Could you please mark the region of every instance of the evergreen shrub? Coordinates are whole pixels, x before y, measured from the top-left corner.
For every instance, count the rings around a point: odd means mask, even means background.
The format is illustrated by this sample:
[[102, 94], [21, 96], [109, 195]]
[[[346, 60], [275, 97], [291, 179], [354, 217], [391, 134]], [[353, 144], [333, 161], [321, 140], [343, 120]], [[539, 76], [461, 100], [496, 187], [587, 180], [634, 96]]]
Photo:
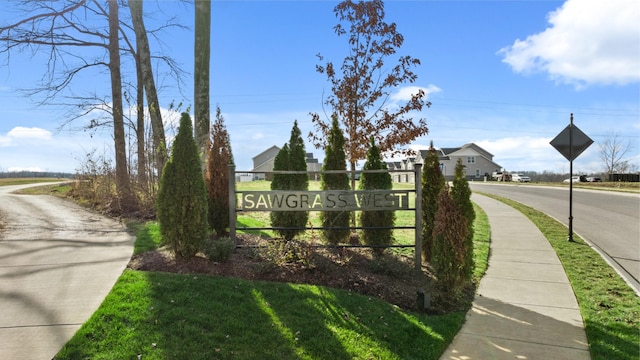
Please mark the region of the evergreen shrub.
[[463, 267], [462, 271], [465, 281], [470, 282], [472, 278], [474, 266], [473, 257], [473, 235], [474, 237], [473, 225], [475, 218], [475, 213], [471, 199], [471, 191], [461, 159], [457, 160], [454, 175], [453, 186], [451, 190], [451, 197], [454, 203], [461, 212], [466, 222], [467, 228], [467, 235], [464, 242], [462, 250], [464, 252], [463, 261]]
[[[391, 210], [379, 210], [374, 211], [362, 211], [360, 215], [360, 225], [365, 228], [361, 232], [361, 237], [364, 244], [371, 245], [390, 245], [394, 242], [393, 233], [393, 229], [366, 229], [373, 227], [393, 227], [395, 220], [395, 212]], [[372, 173], [362, 172], [360, 179], [360, 189], [365, 190], [388, 190], [392, 189], [392, 181], [391, 176], [388, 172]], [[367, 158], [362, 170], [388, 170], [387, 164], [382, 159], [379, 149], [372, 138], [370, 148], [367, 153]], [[385, 249], [383, 248], [373, 248], [374, 255], [382, 255]]]
[[[306, 173], [296, 174], [273, 174], [273, 178], [271, 185], [271, 190], [308, 190], [308, 186], [309, 178], [307, 173], [306, 154], [304, 143], [296, 120], [291, 132], [289, 143], [285, 144], [279, 152], [274, 160], [274, 171], [303, 171]], [[271, 223], [272, 227], [287, 228], [292, 229], [282, 229], [274, 230], [287, 241], [290, 241], [297, 235], [304, 232], [304, 228], [308, 221], [308, 211], [272, 211], [270, 214]]]
[[445, 298], [453, 298], [457, 297], [465, 283], [466, 276], [464, 267], [465, 255], [465, 242], [467, 235], [467, 225], [466, 220], [460, 209], [455, 205], [449, 193], [448, 187], [445, 187], [440, 193], [438, 201], [438, 208], [435, 219], [433, 235], [434, 241], [432, 251], [432, 267], [436, 280], [436, 288], [441, 296]]
[[189, 258], [195, 256], [202, 246], [208, 232], [207, 221], [207, 195], [203, 177], [200, 159], [193, 135], [193, 129], [190, 117], [187, 113], [183, 113], [180, 122], [178, 133], [173, 143], [171, 157], [165, 166], [161, 180], [156, 204], [158, 220], [163, 241], [167, 244], [177, 257]]
[[433, 231], [435, 222], [435, 218], [438, 208], [438, 197], [445, 185], [445, 180], [441, 170], [438, 155], [431, 141], [429, 149], [425, 157], [423, 167], [423, 172], [421, 181], [422, 191], [422, 213], [423, 218], [422, 251], [423, 260], [430, 263], [432, 259], [432, 250], [434, 241], [433, 236]]
[[223, 237], [216, 239], [211, 239], [205, 242], [203, 248], [203, 252], [207, 258], [211, 261], [219, 262], [223, 262], [228, 261], [231, 257], [235, 249], [235, 243], [228, 237]]
[[[346, 173], [325, 174], [323, 173], [321, 177], [321, 190], [350, 190], [349, 177], [346, 171], [346, 157], [344, 149], [345, 145], [344, 137], [339, 125], [337, 116], [333, 114], [332, 121], [332, 127], [329, 133], [325, 150], [325, 156], [323, 170], [344, 170]], [[328, 229], [322, 231], [324, 241], [330, 244], [337, 244], [346, 242], [350, 235], [349, 223], [350, 219], [350, 211], [322, 211], [320, 215], [323, 227]]]

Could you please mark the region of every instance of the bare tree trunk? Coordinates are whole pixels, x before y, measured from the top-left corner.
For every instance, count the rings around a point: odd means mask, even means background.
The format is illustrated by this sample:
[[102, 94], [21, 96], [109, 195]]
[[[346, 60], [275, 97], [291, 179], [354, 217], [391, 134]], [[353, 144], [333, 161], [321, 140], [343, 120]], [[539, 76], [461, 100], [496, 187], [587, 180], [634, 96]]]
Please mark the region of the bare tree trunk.
[[127, 168], [126, 146], [124, 126], [121, 73], [120, 65], [119, 30], [119, 22], [118, 5], [117, 0], [109, 0], [109, 63], [112, 91], [114, 136], [115, 158], [116, 170], [115, 168], [116, 188], [120, 209], [125, 212], [130, 210], [133, 206], [129, 178]]
[[144, 89], [142, 72], [139, 57], [136, 53], [136, 79], [137, 87], [136, 92], [137, 114], [136, 129], [137, 151], [137, 175], [138, 181], [146, 190], [148, 179], [147, 180], [146, 163], [147, 165], [145, 146], [145, 128], [144, 105]]
[[[352, 190], [356, 190], [356, 162], [354, 161], [350, 161], [351, 179], [351, 188]], [[352, 212], [350, 216], [350, 220], [351, 224], [352, 227], [356, 227], [356, 219], [355, 212]]]
[[200, 1], [195, 1], [195, 44], [194, 57], [195, 61], [194, 68], [194, 98], [195, 138], [202, 161], [202, 168], [206, 170], [206, 159], [207, 153], [206, 148], [209, 136], [210, 122], [210, 101], [209, 97], [210, 83], [210, 38], [211, 16], [211, 4], [210, 0], [202, 0]]
[[129, 6], [136, 35], [137, 50], [141, 68], [151, 122], [151, 127], [153, 135], [153, 146], [156, 163], [156, 167], [158, 174], [158, 178], [161, 178], [163, 167], [167, 160], [166, 141], [164, 127], [162, 120], [158, 98], [154, 80], [150, 58], [150, 52], [148, 40], [143, 20], [142, 0], [130, 0]]

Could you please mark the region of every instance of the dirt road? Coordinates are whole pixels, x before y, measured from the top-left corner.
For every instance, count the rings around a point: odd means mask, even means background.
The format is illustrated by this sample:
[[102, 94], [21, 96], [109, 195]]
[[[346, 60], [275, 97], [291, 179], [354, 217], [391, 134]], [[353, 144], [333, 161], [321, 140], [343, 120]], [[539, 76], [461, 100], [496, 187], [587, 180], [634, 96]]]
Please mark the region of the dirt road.
[[98, 307], [124, 269], [132, 253], [133, 238], [121, 223], [84, 209], [70, 202], [46, 195], [23, 195], [11, 193], [16, 190], [35, 185], [0, 186], [0, 210], [4, 219], [4, 228], [0, 233], [0, 359], [51, 359]]

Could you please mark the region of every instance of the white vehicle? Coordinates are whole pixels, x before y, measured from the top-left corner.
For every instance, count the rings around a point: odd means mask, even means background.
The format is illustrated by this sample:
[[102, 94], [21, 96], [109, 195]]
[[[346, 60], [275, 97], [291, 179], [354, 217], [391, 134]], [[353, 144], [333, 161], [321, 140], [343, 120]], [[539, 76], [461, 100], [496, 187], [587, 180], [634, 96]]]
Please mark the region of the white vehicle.
[[586, 182], [588, 181], [586, 176], [582, 175], [580, 176], [572, 176], [572, 178], [563, 180], [563, 183], [575, 183]]
[[493, 172], [492, 177], [493, 180], [496, 181], [510, 181], [511, 179], [511, 175], [506, 172]]
[[514, 173], [512, 174], [511, 175], [511, 181], [516, 182], [531, 182], [531, 181], [530, 177], [522, 175], [523, 174]]

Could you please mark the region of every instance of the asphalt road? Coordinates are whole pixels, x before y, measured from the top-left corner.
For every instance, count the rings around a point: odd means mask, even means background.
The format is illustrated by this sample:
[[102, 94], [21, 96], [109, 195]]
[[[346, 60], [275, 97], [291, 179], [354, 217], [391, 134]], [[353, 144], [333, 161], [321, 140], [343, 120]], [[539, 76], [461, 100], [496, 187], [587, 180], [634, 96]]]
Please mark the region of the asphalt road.
[[[573, 195], [573, 231], [594, 246], [603, 256], [620, 274], [640, 296], [640, 195], [607, 191], [588, 190], [574, 188]], [[569, 187], [545, 187], [528, 184], [517, 185], [507, 184], [470, 182], [473, 191], [489, 193], [512, 199], [532, 207], [545, 213], [568, 225], [569, 211]]]
[[133, 238], [123, 224], [82, 208], [68, 201], [45, 195], [14, 195], [12, 191], [32, 185], [15, 186], [0, 186], [0, 211], [3, 215], [5, 227], [0, 234], [0, 359], [51, 359], [90, 316], [94, 313], [124, 269], [132, 253]]

